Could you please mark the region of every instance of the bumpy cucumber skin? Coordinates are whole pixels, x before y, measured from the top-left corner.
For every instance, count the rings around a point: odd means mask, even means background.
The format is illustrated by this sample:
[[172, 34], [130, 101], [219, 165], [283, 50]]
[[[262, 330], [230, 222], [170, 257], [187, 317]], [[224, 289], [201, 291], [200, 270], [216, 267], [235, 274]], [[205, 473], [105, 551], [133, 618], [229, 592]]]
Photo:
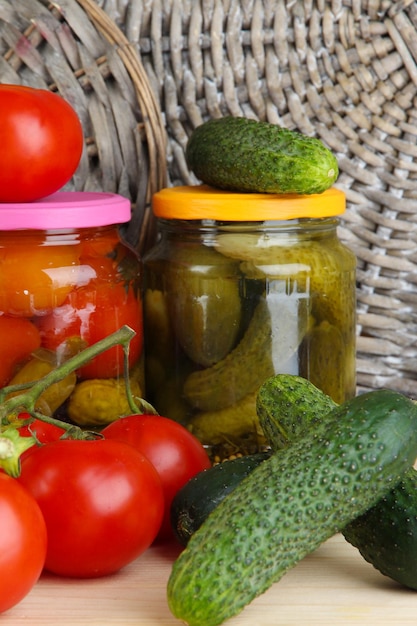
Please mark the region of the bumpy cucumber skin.
[[256, 402], [256, 409], [261, 427], [271, 447], [277, 450], [285, 447], [304, 434], [311, 428], [319, 426], [328, 413], [337, 407], [337, 403], [306, 379], [297, 376], [286, 374], [279, 374], [268, 379], [262, 384], [258, 392]]
[[417, 471], [412, 467], [392, 491], [383, 496], [376, 505], [354, 520], [343, 529], [343, 534], [347, 541], [357, 548], [365, 560], [369, 562], [384, 575], [411, 589], [417, 590]]
[[293, 193], [304, 194], [321, 193], [330, 187], [338, 178], [338, 164], [335, 155], [319, 140], [271, 123], [240, 117], [223, 117], [205, 122], [194, 130], [188, 142], [186, 150], [186, 159], [190, 168], [200, 180], [212, 186], [227, 190], [247, 192], [270, 193]]
[[195, 534], [173, 566], [167, 589], [169, 606], [173, 614], [191, 626], [216, 626], [241, 611], [244, 606], [278, 580], [301, 559], [372, 506], [399, 481], [417, 456], [417, 406], [403, 395], [392, 391], [380, 390], [361, 395], [334, 409], [322, 427], [317, 427], [316, 432], [301, 437], [290, 446], [275, 453], [258, 467], [213, 511]]
[[[359, 550], [364, 559], [386, 576], [409, 588], [417, 589], [417, 470], [410, 468], [400, 482], [373, 507], [348, 524], [342, 531], [346, 540]], [[321, 422], [326, 423], [328, 414], [334, 402], [310, 382], [297, 376], [283, 374], [272, 377], [263, 384], [259, 391], [257, 399], [257, 409], [260, 423], [272, 447], [277, 449], [291, 443], [304, 434], [310, 428], [314, 428]]]
[[228, 494], [232, 492], [240, 482], [262, 462], [271, 456], [268, 451], [224, 461], [198, 474], [189, 481], [177, 493], [172, 502], [171, 509], [171, 522], [174, 534], [180, 543], [185, 546], [189, 541], [191, 537], [202, 524], [208, 516]]

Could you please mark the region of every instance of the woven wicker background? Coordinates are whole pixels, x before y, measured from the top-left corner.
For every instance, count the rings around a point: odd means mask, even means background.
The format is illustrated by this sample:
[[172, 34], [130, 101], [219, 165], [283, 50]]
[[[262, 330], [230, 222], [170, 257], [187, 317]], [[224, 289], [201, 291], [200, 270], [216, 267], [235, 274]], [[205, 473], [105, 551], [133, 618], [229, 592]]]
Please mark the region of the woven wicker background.
[[348, 208], [339, 233], [358, 256], [358, 388], [390, 387], [417, 396], [417, 9], [417, 1], [405, 0], [155, 0], [63, 0], [50, 5], [46, 0], [0, 0], [0, 81], [34, 84], [58, 90], [77, 108], [86, 131], [86, 153], [72, 185], [77, 189], [102, 188], [131, 196], [133, 205], [132, 221], [126, 236], [143, 251], [156, 235], [149, 209], [149, 197], [162, 185], [197, 182], [188, 173], [183, 152], [191, 129], [207, 119], [229, 114], [268, 120], [322, 139], [337, 155], [341, 172], [337, 185], [347, 193]]

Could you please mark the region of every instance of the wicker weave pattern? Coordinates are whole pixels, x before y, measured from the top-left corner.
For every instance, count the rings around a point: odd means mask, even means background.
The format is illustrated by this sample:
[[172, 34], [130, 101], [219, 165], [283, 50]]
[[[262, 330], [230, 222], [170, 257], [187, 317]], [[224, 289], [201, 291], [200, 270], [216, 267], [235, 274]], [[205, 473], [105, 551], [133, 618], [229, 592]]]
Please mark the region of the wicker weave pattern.
[[58, 92], [70, 102], [78, 113], [85, 132], [85, 148], [81, 164], [68, 188], [80, 190], [103, 190], [120, 193], [131, 198], [136, 209], [126, 234], [131, 243], [141, 249], [146, 248], [155, 235], [154, 224], [149, 207], [151, 194], [166, 183], [166, 136], [159, 107], [135, 48], [131, 46], [113, 20], [92, 0], [63, 0], [58, 4], [34, 0], [0, 0], [0, 82], [21, 83]]
[[[348, 209], [340, 228], [341, 236], [358, 256], [358, 388], [390, 387], [413, 395], [417, 378], [417, 111], [417, 1], [409, 0], [109, 0], [98, 2], [137, 52], [163, 117], [168, 136], [167, 154], [169, 183], [174, 184], [196, 182], [187, 169], [183, 152], [191, 129], [206, 119], [228, 114], [264, 119], [317, 136], [337, 154], [341, 172], [337, 185], [347, 193]], [[56, 49], [47, 52], [35, 43], [29, 59], [16, 49], [16, 35], [30, 24], [30, 14], [46, 13], [43, 29], [53, 13], [43, 0], [0, 0], [0, 36], [0, 80], [22, 80], [50, 86], [55, 82], [71, 101], [83, 101], [82, 118], [88, 128], [99, 125], [100, 113], [109, 126], [91, 128], [90, 165], [102, 140], [95, 177], [85, 164], [75, 184], [84, 188], [98, 183], [136, 196], [140, 182], [148, 178], [146, 149], [137, 136], [136, 122], [142, 116], [135, 106], [137, 94], [125, 66], [98, 27], [84, 1], [64, 0], [66, 28], [57, 35], [65, 52], [64, 65], [69, 66], [72, 82], [85, 93], [80, 99], [52, 65], [58, 55]], [[109, 163], [116, 158], [114, 131], [107, 118], [109, 106], [123, 128], [125, 149], [136, 135], [136, 140], [119, 167], [116, 184]], [[82, 6], [92, 22], [81, 17]], [[143, 222], [135, 218], [134, 231]]]

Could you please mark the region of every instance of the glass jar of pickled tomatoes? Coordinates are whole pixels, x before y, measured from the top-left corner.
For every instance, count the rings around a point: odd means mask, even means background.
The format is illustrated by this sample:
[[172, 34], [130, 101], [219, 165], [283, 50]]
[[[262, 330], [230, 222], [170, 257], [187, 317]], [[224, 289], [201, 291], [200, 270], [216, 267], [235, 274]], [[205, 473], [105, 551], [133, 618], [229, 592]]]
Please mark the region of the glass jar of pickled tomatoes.
[[[136, 332], [130, 343], [128, 367], [133, 396], [144, 397], [143, 334], [140, 263], [136, 253], [121, 240], [118, 225], [127, 222], [131, 216], [130, 202], [119, 194], [61, 191], [37, 202], [0, 204], [0, 389], [13, 385], [23, 385], [37, 380], [68, 358], [116, 331], [126, 324]], [[129, 411], [124, 382], [124, 352], [122, 346], [116, 345], [98, 355], [64, 380], [49, 387], [39, 398], [36, 409], [47, 415], [54, 415], [84, 427], [103, 426]]]

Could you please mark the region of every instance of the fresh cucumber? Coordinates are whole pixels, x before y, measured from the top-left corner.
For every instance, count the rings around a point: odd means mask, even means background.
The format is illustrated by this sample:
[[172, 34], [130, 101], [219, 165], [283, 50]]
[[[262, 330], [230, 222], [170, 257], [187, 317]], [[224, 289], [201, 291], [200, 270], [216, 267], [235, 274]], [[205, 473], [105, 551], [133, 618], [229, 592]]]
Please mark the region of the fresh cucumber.
[[[376, 505], [355, 519], [342, 529], [342, 533], [347, 541], [357, 548], [364, 558], [383, 574], [403, 585], [417, 590], [417, 470], [410, 468], [400, 482], [388, 493], [381, 498]], [[328, 414], [334, 402], [310, 382], [300, 377], [282, 374], [272, 377], [263, 384], [259, 391], [257, 399], [257, 409], [260, 423], [272, 447], [279, 448], [289, 444], [304, 434], [308, 429], [313, 428], [322, 420], [326, 424]]]
[[343, 534], [347, 541], [357, 548], [365, 560], [370, 563], [383, 574], [403, 585], [417, 590], [417, 471], [411, 467], [400, 482], [373, 507], [347, 525], [343, 530]]
[[[273, 450], [283, 448], [297, 438], [304, 432], [322, 420], [327, 413], [337, 406], [332, 399], [305, 379], [294, 375], [280, 374], [268, 378], [255, 396], [254, 405], [260, 424], [268, 442]], [[171, 521], [174, 533], [181, 544], [186, 545], [192, 535], [201, 525], [210, 512], [219, 504], [221, 500], [239, 484], [259, 463], [271, 454], [267, 452], [246, 456], [221, 463], [200, 473], [188, 482], [177, 494], [173, 501], [171, 509]], [[247, 410], [242, 405], [240, 412], [236, 412], [236, 424], [245, 423]], [[226, 415], [222, 415], [222, 423], [227, 423]], [[221, 429], [221, 424], [217, 424], [217, 430]], [[197, 432], [200, 439], [203, 433]]]
[[170, 609], [175, 616], [191, 626], [216, 626], [241, 611], [244, 606], [278, 580], [301, 559], [372, 506], [400, 480], [417, 457], [417, 406], [403, 395], [393, 391], [381, 390], [361, 395], [333, 409], [326, 419], [291, 445], [276, 452], [250, 473], [208, 516], [174, 564], [168, 583], [167, 593]]
[[191, 537], [201, 525], [207, 517], [219, 504], [253, 469], [270, 456], [270, 452], [260, 452], [256, 454], [239, 457], [221, 462], [206, 470], [200, 472], [189, 481], [178, 491], [171, 504], [171, 522], [174, 534], [180, 543], [185, 546]]
[[338, 176], [338, 165], [336, 157], [319, 139], [307, 136], [293, 130], [283, 128], [275, 124], [241, 117], [228, 117], [210, 120], [197, 127], [190, 136], [186, 149], [187, 164], [199, 179], [209, 185], [223, 189], [241, 192], [310, 194], [323, 192], [335, 182]]
[[316, 387], [309, 381], [301, 377], [288, 374], [278, 374], [265, 380], [259, 389], [256, 401], [256, 409], [260, 425], [269, 443], [273, 449], [279, 449], [288, 445], [314, 427], [319, 426], [325, 418], [337, 405], [331, 398]]

